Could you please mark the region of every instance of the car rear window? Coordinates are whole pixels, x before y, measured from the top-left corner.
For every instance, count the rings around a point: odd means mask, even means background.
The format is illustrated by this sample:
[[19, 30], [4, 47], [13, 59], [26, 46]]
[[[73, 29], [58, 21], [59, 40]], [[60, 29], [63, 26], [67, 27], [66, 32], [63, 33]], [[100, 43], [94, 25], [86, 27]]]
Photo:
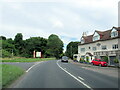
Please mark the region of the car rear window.
[[62, 59], [68, 59], [68, 57], [67, 56], [63, 56]]

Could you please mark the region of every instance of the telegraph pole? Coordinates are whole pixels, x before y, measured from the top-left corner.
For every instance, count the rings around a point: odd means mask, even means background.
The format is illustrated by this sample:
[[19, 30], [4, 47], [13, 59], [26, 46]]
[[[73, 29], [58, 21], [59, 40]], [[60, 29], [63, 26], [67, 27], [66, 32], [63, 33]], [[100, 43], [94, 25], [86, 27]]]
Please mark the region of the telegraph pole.
[[71, 58], [72, 56], [72, 44], [71, 46]]

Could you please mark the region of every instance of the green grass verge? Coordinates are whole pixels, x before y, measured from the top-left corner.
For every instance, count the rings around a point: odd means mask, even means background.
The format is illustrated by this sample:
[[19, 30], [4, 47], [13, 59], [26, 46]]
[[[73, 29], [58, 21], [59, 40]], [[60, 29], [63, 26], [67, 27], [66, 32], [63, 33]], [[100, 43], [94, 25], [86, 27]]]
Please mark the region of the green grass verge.
[[55, 58], [12, 58], [14, 59], [6, 60], [2, 60], [2, 62], [33, 62], [42, 61], [55, 60]]
[[5, 88], [6, 87], [19, 77], [24, 73], [24, 70], [21, 68], [13, 65], [9, 65], [3, 64], [2, 67], [2, 87]]

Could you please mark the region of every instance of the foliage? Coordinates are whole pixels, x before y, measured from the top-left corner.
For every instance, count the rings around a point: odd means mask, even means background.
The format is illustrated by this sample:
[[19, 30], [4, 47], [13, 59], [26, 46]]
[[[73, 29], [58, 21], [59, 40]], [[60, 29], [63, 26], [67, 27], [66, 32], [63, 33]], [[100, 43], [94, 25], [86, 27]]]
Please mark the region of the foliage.
[[8, 52], [11, 53], [12, 53], [12, 51], [13, 49], [13, 53], [16, 55], [17, 54], [14, 44], [11, 44], [6, 41], [8, 40], [2, 40], [2, 49], [3, 49]]
[[89, 58], [90, 57], [86, 56], [86, 61], [89, 62]]
[[118, 59], [116, 57], [114, 60], [114, 63], [119, 63]]
[[80, 58], [80, 61], [78, 62], [83, 62], [81, 63], [85, 62], [84, 58]]
[[47, 48], [46, 55], [56, 57], [57, 59], [61, 57], [61, 55], [63, 52], [63, 43], [57, 35], [52, 34], [48, 37]]
[[6, 37], [4, 36], [0, 36], [0, 40], [6, 40]]
[[23, 56], [27, 57], [27, 56], [29, 57], [33, 57], [33, 51], [36, 50], [34, 51], [39, 51], [40, 52], [44, 55], [47, 48], [46, 49], [47, 43], [47, 39], [45, 39], [41, 37], [32, 37], [28, 39], [25, 41], [25, 46], [24, 55]]
[[17, 50], [19, 55], [23, 53], [24, 46], [23, 37], [22, 33], [17, 33], [16, 37], [15, 35], [14, 43], [15, 47]]
[[42, 37], [31, 37], [25, 40], [23, 40], [23, 36], [22, 33], [17, 33], [15, 36], [14, 40], [12, 40], [12, 38], [5, 39], [7, 38], [3, 36], [1, 36], [1, 39], [4, 38], [2, 39], [4, 40], [0, 40], [0, 50], [3, 49], [4, 49], [3, 52], [3, 56], [5, 57], [7, 57], [5, 56], [10, 57], [10, 56], [13, 52], [14, 56], [26, 57], [28, 58], [33, 57], [33, 53], [34, 49], [36, 51], [38, 51], [42, 53], [42, 57], [53, 57], [60, 58], [63, 54], [63, 43], [58, 36], [53, 34], [48, 37], [50, 38], [46, 39]]
[[3, 49], [1, 49], [0, 52], [1, 53], [0, 56], [1, 57], [3, 58], [8, 57], [10, 58], [12, 56], [11, 53], [10, 53], [7, 51]]
[[67, 46], [65, 54], [72, 59], [73, 59], [73, 54], [77, 54], [78, 52], [78, 43], [80, 42], [70, 42]]
[[106, 57], [103, 57], [103, 61], [108, 62], [108, 56], [104, 56]]
[[9, 38], [5, 40], [7, 41], [7, 42], [11, 44], [14, 44], [14, 40], [13, 42], [12, 38]]

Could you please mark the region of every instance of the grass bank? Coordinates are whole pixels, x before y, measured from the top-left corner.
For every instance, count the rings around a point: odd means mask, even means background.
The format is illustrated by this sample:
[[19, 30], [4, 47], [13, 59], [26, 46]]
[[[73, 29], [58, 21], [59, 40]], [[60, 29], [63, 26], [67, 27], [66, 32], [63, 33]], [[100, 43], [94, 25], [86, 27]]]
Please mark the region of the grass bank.
[[55, 58], [12, 58], [8, 59], [8, 58], [1, 61], [3, 62], [33, 62], [42, 61], [55, 60]]
[[9, 65], [3, 64], [2, 67], [2, 87], [5, 88], [6, 87], [19, 77], [24, 73], [24, 70], [21, 68], [13, 65]]

